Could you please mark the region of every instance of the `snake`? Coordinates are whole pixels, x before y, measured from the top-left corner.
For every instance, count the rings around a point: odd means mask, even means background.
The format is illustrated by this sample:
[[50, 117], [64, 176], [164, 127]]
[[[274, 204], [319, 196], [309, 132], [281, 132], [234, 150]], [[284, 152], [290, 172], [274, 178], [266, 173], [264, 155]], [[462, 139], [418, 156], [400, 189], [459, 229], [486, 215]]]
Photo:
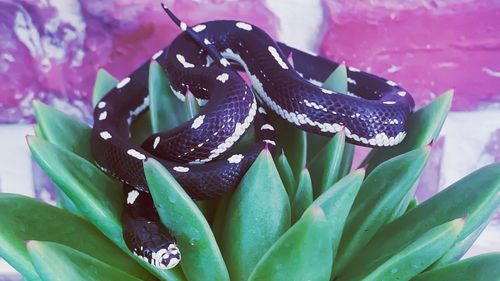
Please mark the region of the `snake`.
[[[165, 48], [160, 50], [130, 75], [117, 83], [94, 107], [94, 123], [91, 135], [91, 150], [97, 166], [104, 172], [123, 183], [126, 200], [122, 214], [123, 236], [127, 246], [136, 256], [160, 269], [171, 269], [181, 261], [181, 253], [172, 231], [162, 224], [149, 191], [144, 171], [144, 161], [154, 158], [165, 167], [193, 199], [198, 200], [216, 198], [235, 189], [242, 177], [263, 150], [277, 151], [276, 131], [268, 116], [271, 112], [295, 127], [311, 133], [330, 137], [343, 130], [347, 142], [370, 147], [384, 147], [398, 145], [407, 134], [408, 119], [413, 110], [414, 102], [410, 94], [396, 83], [352, 67], [347, 67], [348, 93], [338, 93], [324, 88], [320, 85], [340, 64], [320, 56], [299, 50], [274, 40], [262, 29], [248, 22], [229, 20], [215, 20], [189, 26], [163, 5], [165, 11], [182, 32]], [[198, 115], [171, 130], [152, 134], [139, 145], [131, 141], [130, 124], [149, 107], [148, 75], [150, 61], [156, 61], [166, 72], [172, 92], [182, 101], [189, 92], [194, 95], [201, 106]], [[255, 133], [254, 142], [242, 150], [234, 153], [234, 148], [252, 125]], [[248, 75], [251, 86], [239, 75], [242, 70]]]

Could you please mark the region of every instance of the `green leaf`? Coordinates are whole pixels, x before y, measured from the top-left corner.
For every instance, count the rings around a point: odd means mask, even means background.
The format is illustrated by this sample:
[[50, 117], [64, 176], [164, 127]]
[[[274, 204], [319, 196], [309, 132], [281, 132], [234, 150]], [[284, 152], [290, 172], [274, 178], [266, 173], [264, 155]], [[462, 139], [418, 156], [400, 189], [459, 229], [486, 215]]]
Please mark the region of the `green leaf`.
[[134, 144], [141, 145], [147, 138], [151, 136], [152, 132], [151, 118], [149, 112], [149, 110], [146, 110], [138, 116], [137, 117], [132, 123], [130, 129], [131, 131], [132, 141]]
[[330, 224], [326, 219], [323, 211], [319, 206], [315, 205], [307, 211], [301, 219], [286, 232], [265, 254], [260, 260], [251, 274], [248, 280], [252, 281], [269, 280], [329, 280], [330, 276], [330, 269], [332, 264], [331, 237], [327, 235]]
[[426, 164], [430, 151], [428, 146], [409, 152], [391, 159], [383, 163], [367, 176], [357, 196], [347, 220], [339, 251], [340, 253], [335, 265], [334, 272], [335, 275], [341, 274], [343, 269], [355, 260], [352, 258], [365, 247], [365, 246], [380, 228], [380, 227], [389, 222], [393, 215], [399, 208], [403, 199], [410, 193], [412, 189], [416, 184]]
[[408, 121], [408, 125], [407, 134], [402, 143], [396, 146], [390, 147], [374, 148], [368, 155], [361, 165], [362, 166], [367, 165], [367, 171], [370, 172], [377, 166], [387, 160], [401, 154], [415, 149], [427, 144], [436, 139], [441, 129], [451, 105], [453, 95], [453, 91], [449, 90], [435, 99], [428, 105], [420, 109], [411, 115]]
[[145, 173], [150, 191], [162, 221], [172, 231], [178, 242], [179, 248], [182, 254], [182, 260], [180, 264], [184, 271], [188, 280], [229, 280], [229, 276], [221, 254], [209, 225], [196, 205], [189, 196], [172, 176], [160, 163], [153, 159], [149, 159], [144, 165]]
[[223, 235], [225, 229], [226, 223], [226, 218], [227, 210], [230, 200], [232, 196], [232, 192], [223, 195], [218, 201], [216, 208], [212, 225], [212, 230], [217, 241], [220, 246], [221, 251], [224, 252]]
[[[408, 244], [400, 244], [388, 249], [389, 253], [386, 255], [381, 255], [374, 259], [368, 259], [363, 257], [350, 265], [348, 270], [337, 278], [338, 281], [357, 280], [375, 281], [380, 280], [389, 281], [408, 280], [424, 270], [444, 253], [451, 245], [463, 226], [463, 220], [458, 219], [453, 221], [437, 226], [424, 233], [413, 241]], [[388, 237], [386, 239], [390, 240], [392, 238]]]
[[473, 257], [447, 266], [423, 273], [410, 280], [415, 281], [450, 281], [463, 280], [486, 281], [499, 280], [500, 272], [500, 253], [492, 253], [490, 254], [485, 254]]
[[414, 199], [410, 200], [410, 201], [405, 211], [405, 213], [411, 210], [417, 206], [418, 204], [418, 203], [417, 199]]
[[93, 159], [88, 142], [90, 138], [91, 128], [86, 124], [68, 115], [42, 103], [42, 102], [35, 100], [33, 103], [34, 111], [38, 125], [44, 139], [63, 148], [67, 149], [90, 161], [93, 161]]
[[43, 133], [40, 128], [36, 123], [34, 126], [33, 124], [33, 129], [35, 136], [45, 139], [45, 135], [44, 137]]
[[354, 154], [355, 148], [354, 144], [346, 143], [344, 147], [344, 151], [342, 156], [341, 165], [339, 172], [340, 177], [344, 177], [346, 175], [351, 171]]
[[[494, 200], [499, 204], [500, 197], [498, 195], [500, 191], [500, 163], [496, 163], [482, 168], [457, 182], [398, 218], [390, 223], [383, 226], [370, 241], [365, 248], [352, 258], [358, 264], [363, 260], [377, 259], [394, 254], [394, 245], [403, 245], [415, 240], [426, 232], [432, 228], [457, 218], [466, 218], [480, 209], [485, 204], [489, 204], [490, 200]], [[474, 231], [474, 220], [471, 222], [467, 219], [461, 232], [458, 237], [467, 237], [467, 234]], [[346, 272], [350, 269], [346, 268]]]
[[184, 280], [182, 273], [178, 268], [166, 271], [161, 271], [152, 265], [133, 255], [127, 247], [123, 239], [120, 218], [121, 211], [124, 203], [124, 199], [120, 184], [108, 177], [92, 164], [86, 160], [67, 150], [35, 137], [28, 137], [28, 144], [35, 159], [56, 185], [60, 191], [64, 192], [78, 208], [81, 214], [91, 222], [112, 241], [125, 252], [136, 260], [144, 267], [163, 280]]
[[287, 157], [294, 176], [295, 178], [299, 178], [300, 174], [302, 170], [306, 165], [307, 155], [307, 137], [306, 132], [295, 127], [287, 121], [284, 120], [280, 117], [273, 113], [268, 113], [274, 126], [279, 146], [282, 147], [284, 152]]
[[195, 97], [191, 92], [187, 92], [187, 94], [185, 96], [185, 101], [184, 103], [186, 115], [186, 119], [182, 121], [186, 121], [191, 119], [195, 117], [198, 113], [200, 109], [200, 108]]
[[232, 196], [227, 212], [226, 223], [223, 242], [224, 246], [223, 251], [230, 275], [232, 280], [246, 280], [259, 260], [272, 245], [290, 226], [290, 207], [289, 200], [269, 151], [264, 149], [243, 178]]
[[0, 255], [11, 265], [27, 279], [38, 279], [30, 257], [27, 251], [25, 241], [32, 240], [39, 240], [57, 242], [92, 256], [110, 265], [123, 270], [132, 275], [145, 280], [155, 280], [152, 276], [110, 241], [91, 224], [87, 221], [63, 210], [24, 196], [19, 195], [2, 193], [0, 197], [0, 230]]
[[328, 221], [330, 222], [330, 234], [332, 241], [333, 256], [334, 260], [338, 250], [338, 248], [344, 228], [345, 223], [354, 201], [362, 183], [366, 172], [362, 169], [358, 169], [340, 180], [314, 201], [312, 206], [317, 205], [321, 207], [324, 211]]
[[152, 61], [149, 70], [149, 80], [150, 114], [151, 123], [153, 132], [156, 133], [163, 131], [167, 131], [176, 127], [187, 119], [185, 108], [182, 102], [175, 96], [170, 87], [170, 84], [164, 70], [156, 61]]
[[31, 241], [26, 244], [34, 265], [42, 280], [47, 281], [63, 281], [70, 280], [74, 281], [101, 280], [105, 281], [110, 280], [124, 280], [137, 281], [141, 280], [126, 273], [112, 266], [90, 256], [69, 247], [50, 242]]
[[313, 158], [308, 166], [311, 171], [311, 176], [314, 188], [314, 195], [316, 197], [323, 193], [337, 181], [341, 178], [340, 172], [342, 157], [344, 151], [345, 141], [345, 134], [343, 130], [335, 135], [321, 151]]
[[323, 88], [340, 93], [345, 94], [348, 92], [347, 72], [346, 67], [344, 63], [342, 63], [333, 71], [325, 81], [322, 86]]
[[307, 208], [309, 206], [310, 206], [313, 200], [313, 195], [311, 178], [308, 170], [305, 168], [300, 175], [297, 190], [291, 202], [291, 216], [292, 224], [296, 222]]
[[97, 73], [93, 90], [92, 102], [92, 106], [95, 107], [100, 100], [114, 87], [116, 86], [119, 81], [108, 72], [107, 71], [103, 69], [99, 69]]
[[291, 200], [294, 196], [296, 191], [297, 184], [296, 186], [296, 181], [286, 155], [282, 152], [275, 162], [275, 164], [288, 195]]

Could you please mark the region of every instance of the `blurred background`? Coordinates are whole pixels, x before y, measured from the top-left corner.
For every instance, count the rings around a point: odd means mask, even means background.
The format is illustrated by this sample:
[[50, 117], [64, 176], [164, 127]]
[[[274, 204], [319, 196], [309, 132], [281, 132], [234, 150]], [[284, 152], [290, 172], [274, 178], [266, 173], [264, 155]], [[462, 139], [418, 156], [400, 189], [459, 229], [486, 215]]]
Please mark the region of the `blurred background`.
[[[419, 108], [447, 89], [455, 89], [452, 108], [439, 139], [434, 145], [431, 159], [419, 186], [418, 199], [422, 201], [475, 169], [500, 160], [500, 0], [406, 0], [364, 0], [287, 0], [172, 0], [166, 2], [183, 20], [192, 25], [205, 21], [219, 19], [236, 19], [249, 22], [262, 28], [275, 38], [292, 46], [313, 52], [398, 82], [412, 94]], [[0, 191], [26, 194], [50, 202], [56, 199], [50, 183], [31, 158], [24, 137], [32, 132], [33, 113], [32, 100], [37, 99], [91, 123], [91, 96], [94, 79], [98, 69], [102, 67], [121, 80], [174, 38], [180, 32], [164, 14], [158, 0], [0, 0]], [[467, 255], [500, 250], [500, 212]], [[14, 280], [13, 271], [4, 263], [0, 263], [0, 280]], [[357, 162], [367, 152], [363, 149], [357, 149]]]

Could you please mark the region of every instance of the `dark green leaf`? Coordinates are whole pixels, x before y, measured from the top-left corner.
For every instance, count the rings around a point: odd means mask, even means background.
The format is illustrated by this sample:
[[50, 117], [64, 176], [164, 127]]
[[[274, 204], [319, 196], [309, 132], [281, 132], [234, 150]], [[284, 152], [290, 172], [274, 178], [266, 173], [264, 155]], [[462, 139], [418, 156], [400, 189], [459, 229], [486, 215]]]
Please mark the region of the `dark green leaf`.
[[186, 115], [186, 119], [181, 121], [186, 121], [195, 117], [198, 113], [200, 109], [200, 108], [196, 99], [192, 93], [190, 92], [188, 92], [185, 96], [185, 101], [184, 103]]
[[287, 192], [290, 199], [292, 199], [295, 194], [296, 190], [296, 181], [286, 155], [282, 152], [275, 162], [278, 171], [281, 179]]
[[308, 170], [304, 169], [300, 175], [297, 190], [291, 202], [291, 214], [292, 224], [296, 222], [307, 208], [312, 203], [313, 199], [313, 195], [311, 178]]

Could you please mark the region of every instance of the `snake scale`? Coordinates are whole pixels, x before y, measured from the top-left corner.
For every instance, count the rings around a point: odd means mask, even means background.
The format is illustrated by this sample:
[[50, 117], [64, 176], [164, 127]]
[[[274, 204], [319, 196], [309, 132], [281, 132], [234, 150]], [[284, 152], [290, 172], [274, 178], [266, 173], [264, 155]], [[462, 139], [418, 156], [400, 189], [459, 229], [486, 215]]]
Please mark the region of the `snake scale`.
[[[334, 93], [319, 86], [338, 65], [330, 60], [295, 49], [275, 41], [261, 29], [246, 22], [225, 20], [210, 21], [189, 27], [164, 6], [166, 12], [182, 31], [167, 48], [159, 51], [152, 56], [166, 71], [173, 91], [182, 101], [189, 90], [203, 106], [198, 115], [173, 130], [153, 134], [140, 145], [133, 144], [130, 138], [130, 123], [149, 106], [148, 83], [149, 60], [129, 76], [122, 80], [100, 100], [95, 108], [91, 147], [96, 164], [101, 170], [123, 182], [127, 202], [122, 213], [123, 233], [127, 245], [134, 254], [161, 269], [170, 269], [179, 263], [181, 254], [171, 233], [161, 222], [149, 193], [143, 169], [143, 162], [150, 157], [159, 160], [193, 199], [215, 198], [235, 188], [242, 176], [263, 149], [276, 150], [275, 128], [269, 122], [267, 115], [269, 110], [297, 127], [310, 133], [331, 136], [344, 129], [347, 142], [365, 146], [393, 146], [402, 141], [406, 134], [407, 120], [415, 105], [410, 94], [394, 82], [348, 67], [348, 94]], [[255, 132], [255, 143], [238, 153], [230, 153], [232, 149], [253, 124]], [[238, 73], [242, 69], [249, 75], [253, 91]], [[289, 59], [293, 57], [293, 66]]]

